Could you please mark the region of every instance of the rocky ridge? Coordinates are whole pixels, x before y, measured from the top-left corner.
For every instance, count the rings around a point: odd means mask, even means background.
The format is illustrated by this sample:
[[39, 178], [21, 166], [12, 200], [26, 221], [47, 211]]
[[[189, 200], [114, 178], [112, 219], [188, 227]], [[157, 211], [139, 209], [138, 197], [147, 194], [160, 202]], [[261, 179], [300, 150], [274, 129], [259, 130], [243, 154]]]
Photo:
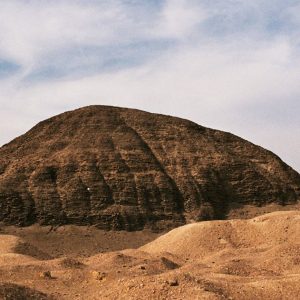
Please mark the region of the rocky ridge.
[[246, 205], [260, 206], [271, 203], [284, 205], [295, 203], [300, 199], [300, 175], [271, 152], [231, 134], [203, 127], [192, 122], [178, 118], [129, 109], [104, 106], [89, 106], [59, 115], [39, 123], [25, 134], [0, 148], [0, 220], [3, 224], [24, 226], [36, 223], [51, 225], [73, 224], [82, 225], [95, 225], [101, 229], [124, 230], [137, 230], [148, 228], [159, 230], [173, 227], [187, 223], [192, 220], [225, 219], [230, 210]]

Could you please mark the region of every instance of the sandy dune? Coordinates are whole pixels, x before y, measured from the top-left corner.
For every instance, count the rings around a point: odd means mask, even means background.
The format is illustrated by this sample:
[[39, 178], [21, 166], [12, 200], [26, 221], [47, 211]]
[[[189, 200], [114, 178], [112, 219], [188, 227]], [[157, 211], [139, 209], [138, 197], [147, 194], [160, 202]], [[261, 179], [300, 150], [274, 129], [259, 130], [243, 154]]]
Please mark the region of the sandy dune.
[[[44, 249], [39, 249], [40, 242], [31, 238], [38, 233], [36, 228], [15, 230], [15, 235], [7, 234], [13, 232], [13, 228], [3, 228], [0, 240], [0, 299], [299, 299], [300, 291], [300, 211], [290, 211], [288, 212], [275, 212], [247, 220], [210, 221], [185, 225], [160, 236], [148, 232], [130, 233], [121, 232], [113, 233], [98, 232], [94, 229], [66, 228], [44, 234]], [[84, 234], [88, 235], [85, 252], [82, 243]], [[54, 249], [60, 237], [61, 241], [57, 254]], [[130, 247], [138, 247], [144, 243], [148, 244], [135, 249], [124, 249]], [[104, 249], [117, 251], [105, 252]]]

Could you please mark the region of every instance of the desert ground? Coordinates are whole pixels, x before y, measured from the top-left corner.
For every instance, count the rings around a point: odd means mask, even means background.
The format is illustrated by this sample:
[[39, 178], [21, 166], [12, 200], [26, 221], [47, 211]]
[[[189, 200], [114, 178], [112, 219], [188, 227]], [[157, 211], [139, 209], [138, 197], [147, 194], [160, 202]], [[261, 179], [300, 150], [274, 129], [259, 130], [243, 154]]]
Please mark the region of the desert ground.
[[8, 227], [1, 227], [0, 250], [0, 299], [290, 299], [300, 299], [300, 211], [277, 211], [250, 219], [239, 219], [220, 221], [208, 221], [189, 224], [162, 234], [154, 233], [149, 231], [125, 232], [102, 231], [92, 227], [65, 226], [61, 227], [40, 227], [36, 225], [24, 228]]

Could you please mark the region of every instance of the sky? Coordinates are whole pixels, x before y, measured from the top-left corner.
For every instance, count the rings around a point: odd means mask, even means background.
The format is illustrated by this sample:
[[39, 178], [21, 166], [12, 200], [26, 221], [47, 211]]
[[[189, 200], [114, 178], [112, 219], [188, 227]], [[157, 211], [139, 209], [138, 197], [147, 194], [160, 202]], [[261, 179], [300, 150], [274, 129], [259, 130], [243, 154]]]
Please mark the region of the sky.
[[38, 122], [59, 113], [87, 105], [100, 104], [134, 108], [186, 118], [204, 126], [231, 132], [274, 152], [295, 169], [300, 172], [300, 1], [283, 0], [214, 0], [146, 0], [0, 0], [0, 146], [28, 130]]

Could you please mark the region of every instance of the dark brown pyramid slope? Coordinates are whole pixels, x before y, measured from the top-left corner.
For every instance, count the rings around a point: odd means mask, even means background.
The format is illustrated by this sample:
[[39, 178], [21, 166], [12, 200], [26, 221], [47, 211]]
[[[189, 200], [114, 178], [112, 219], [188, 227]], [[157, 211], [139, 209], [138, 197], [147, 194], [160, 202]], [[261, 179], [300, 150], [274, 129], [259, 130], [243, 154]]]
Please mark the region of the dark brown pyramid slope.
[[6, 224], [28, 225], [36, 222], [56, 225], [68, 223], [79, 224], [97, 224], [100, 228], [136, 230], [151, 226], [161, 228], [183, 224], [192, 216], [196, 219], [225, 218], [229, 208], [235, 205], [252, 204], [258, 206], [273, 202], [283, 204], [292, 203], [300, 199], [300, 176], [272, 153], [231, 134], [202, 127], [187, 120], [128, 109], [100, 106], [90, 106], [56, 116], [40, 123], [25, 134], [0, 149], [0, 220]]

